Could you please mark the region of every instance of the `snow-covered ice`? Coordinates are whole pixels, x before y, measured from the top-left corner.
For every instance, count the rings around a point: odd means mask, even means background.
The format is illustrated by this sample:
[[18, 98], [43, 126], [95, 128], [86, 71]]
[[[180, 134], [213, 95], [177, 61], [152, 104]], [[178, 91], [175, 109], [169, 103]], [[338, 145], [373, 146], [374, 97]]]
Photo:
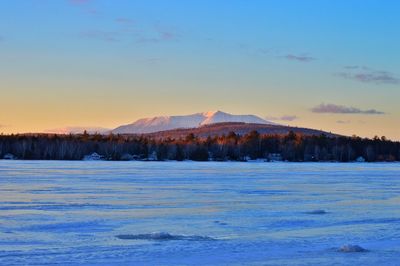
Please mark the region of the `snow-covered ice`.
[[400, 164], [332, 163], [313, 163], [165, 162], [118, 162], [96, 161], [64, 162], [48, 161], [0, 161], [0, 265], [175, 265], [400, 265]]

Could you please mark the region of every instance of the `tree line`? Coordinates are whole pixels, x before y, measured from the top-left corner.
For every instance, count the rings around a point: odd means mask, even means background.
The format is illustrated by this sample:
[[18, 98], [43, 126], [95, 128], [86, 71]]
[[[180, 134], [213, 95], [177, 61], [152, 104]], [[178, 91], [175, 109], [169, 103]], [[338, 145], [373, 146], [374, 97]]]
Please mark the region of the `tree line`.
[[384, 137], [376, 137], [371, 139], [354, 136], [350, 137], [340, 136], [335, 137], [323, 135], [303, 135], [290, 132], [285, 135], [276, 135], [260, 134], [256, 131], [252, 131], [246, 134], [241, 135], [230, 132], [229, 134], [204, 138], [200, 138], [190, 133], [186, 137], [177, 139], [127, 135], [105, 135], [84, 133], [75, 135], [33, 134], [0, 135], [0, 159], [12, 154], [16, 159], [31, 160], [81, 160], [86, 156], [95, 152], [100, 155], [106, 160], [174, 160], [180, 161], [184, 160], [205, 161], [211, 160], [218, 161], [241, 161], [261, 159], [266, 160], [281, 160], [294, 162], [329, 161], [347, 162], [354, 161], [362, 157], [366, 162], [389, 161], [400, 161], [400, 142], [389, 141]]

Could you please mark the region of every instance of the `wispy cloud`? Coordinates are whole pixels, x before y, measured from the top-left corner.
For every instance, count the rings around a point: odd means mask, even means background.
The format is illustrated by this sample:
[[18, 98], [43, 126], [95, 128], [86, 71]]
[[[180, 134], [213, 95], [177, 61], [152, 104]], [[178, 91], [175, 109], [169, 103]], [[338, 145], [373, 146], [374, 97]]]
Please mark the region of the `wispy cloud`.
[[73, 127], [67, 127], [59, 128], [44, 130], [44, 133], [63, 134], [77, 134], [82, 133], [86, 130], [87, 132], [91, 134], [95, 133], [99, 133], [101, 134], [106, 133], [110, 131], [110, 129], [99, 127], [89, 127], [91, 126], [85, 127], [77, 127], [71, 126]]
[[134, 20], [127, 18], [123, 17], [119, 17], [115, 19], [116, 24], [122, 29], [119, 31], [127, 33], [131, 33], [135, 31], [135, 24]]
[[292, 54], [288, 54], [281, 57], [283, 58], [291, 61], [304, 62], [310, 62], [316, 60], [316, 58], [306, 55], [298, 55]]
[[92, 1], [93, 0], [67, 0], [71, 5], [79, 7], [87, 13], [91, 15], [97, 15], [97, 10], [90, 5]]
[[175, 30], [167, 29], [163, 27], [159, 26], [156, 26], [153, 31], [148, 31], [147, 35], [142, 33], [137, 35], [137, 42], [142, 43], [158, 43], [163, 42], [174, 41], [178, 39], [178, 35], [176, 31]]
[[367, 70], [365, 71], [371, 70], [370, 68], [366, 66], [354, 65], [347, 65], [343, 67], [344, 69], [353, 70]]
[[255, 54], [261, 56], [265, 56], [267, 55], [272, 56], [277, 58], [295, 62], [306, 63], [308, 63], [317, 60], [317, 58], [308, 54], [309, 53], [288, 53], [279, 49], [273, 48], [258, 48], [260, 49], [255, 49], [253, 54]]
[[375, 109], [362, 110], [358, 108], [353, 107], [349, 107], [341, 105], [331, 104], [321, 104], [317, 106], [312, 108], [311, 111], [314, 113], [324, 113], [345, 114], [355, 114], [376, 115], [381, 115], [385, 114], [384, 112], [375, 110]]
[[174, 40], [178, 37], [176, 32], [172, 30], [166, 29], [159, 27], [157, 27], [156, 30], [156, 32], [160, 38], [160, 39], [165, 41]]
[[354, 123], [365, 124], [366, 122], [362, 120], [355, 121], [347, 120], [337, 120], [336, 123], [339, 124], [350, 124]]
[[119, 17], [115, 19], [115, 23], [116, 22], [123, 25], [128, 25], [130, 26], [134, 24], [134, 21], [131, 19], [123, 17]]
[[68, 2], [74, 5], [81, 5], [89, 3], [91, 0], [68, 0]]
[[286, 121], [293, 121], [299, 119], [299, 117], [295, 115], [284, 115], [286, 116], [282, 116], [281, 119], [281, 120]]
[[117, 17], [113, 19], [114, 25], [114, 29], [110, 31], [101, 30], [89, 30], [80, 33], [81, 37], [100, 40], [105, 41], [113, 42], [123, 40], [131, 40], [137, 43], [156, 43], [169, 42], [178, 40], [180, 34], [174, 29], [162, 24], [158, 23], [151, 26], [141, 25], [134, 20], [130, 18], [124, 17]]
[[299, 117], [295, 115], [282, 115], [284, 116], [277, 117], [271, 116], [267, 116], [266, 118], [267, 120], [278, 121], [293, 121], [299, 119]]
[[93, 31], [89, 31], [81, 32], [80, 35], [81, 37], [91, 39], [100, 40], [110, 42], [115, 42], [119, 40], [119, 32], [113, 31], [107, 31], [95, 30], [91, 30]]
[[365, 66], [359, 66], [356, 65], [352, 66], [345, 66], [343, 71], [335, 74], [337, 76], [343, 78], [357, 81], [365, 83], [384, 84], [400, 84], [400, 79], [396, 77], [391, 73], [386, 71], [376, 70], [370, 68]]
[[139, 62], [144, 64], [151, 65], [155, 65], [160, 63], [165, 60], [161, 59], [162, 58], [147, 58], [145, 59], [139, 60]]

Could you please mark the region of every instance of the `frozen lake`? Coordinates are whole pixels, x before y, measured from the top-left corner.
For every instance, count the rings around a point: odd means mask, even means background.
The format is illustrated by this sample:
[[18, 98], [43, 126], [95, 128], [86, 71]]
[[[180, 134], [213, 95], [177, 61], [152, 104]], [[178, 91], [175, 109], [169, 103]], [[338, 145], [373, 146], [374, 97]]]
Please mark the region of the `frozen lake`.
[[[273, 163], [159, 162], [70, 162], [40, 161], [0, 161], [0, 265], [45, 264], [78, 265], [386, 265], [400, 265], [400, 164]], [[337, 250], [344, 245], [359, 245], [368, 252], [341, 252]]]

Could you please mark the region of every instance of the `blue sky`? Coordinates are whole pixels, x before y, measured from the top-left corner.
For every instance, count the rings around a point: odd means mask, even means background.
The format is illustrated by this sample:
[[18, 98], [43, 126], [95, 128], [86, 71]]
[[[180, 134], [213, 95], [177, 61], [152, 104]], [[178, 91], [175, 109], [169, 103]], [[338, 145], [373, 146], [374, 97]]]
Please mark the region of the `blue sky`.
[[398, 28], [400, 24], [400, 1], [345, 0], [341, 1], [244, 1], [171, 0], [167, 1], [91, 0], [15, 0], [0, 2], [0, 103], [5, 109], [14, 111], [0, 113], [0, 132], [35, 132], [64, 126], [95, 126], [112, 127], [131, 122], [139, 118], [157, 115], [185, 114], [218, 109], [236, 114], [250, 113], [276, 120], [275, 122], [327, 130], [350, 135], [355, 134], [363, 136], [383, 135], [400, 140], [400, 108], [397, 103], [400, 97], [400, 36]]

